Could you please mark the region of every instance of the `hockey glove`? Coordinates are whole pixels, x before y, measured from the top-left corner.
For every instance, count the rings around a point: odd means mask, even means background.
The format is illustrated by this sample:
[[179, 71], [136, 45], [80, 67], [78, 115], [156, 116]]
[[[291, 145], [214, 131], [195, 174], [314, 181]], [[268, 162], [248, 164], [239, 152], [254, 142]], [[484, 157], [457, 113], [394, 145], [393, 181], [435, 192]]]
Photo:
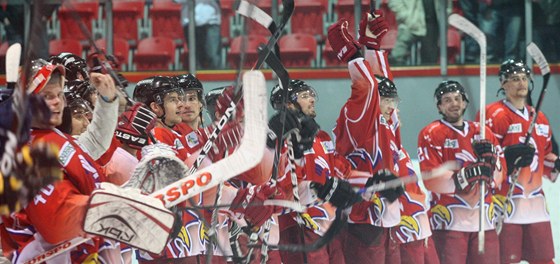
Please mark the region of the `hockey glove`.
[[525, 144], [517, 144], [506, 147], [504, 151], [504, 155], [506, 160], [508, 169], [507, 174], [511, 175], [516, 168], [520, 168], [528, 166], [532, 163], [534, 156], [535, 152], [535, 148], [533, 146]]
[[142, 103], [137, 103], [119, 117], [115, 134], [120, 141], [134, 148], [139, 149], [148, 144], [148, 137], [147, 133], [154, 128], [156, 120], [155, 118], [155, 114], [147, 108]]
[[[385, 170], [379, 170], [373, 177], [369, 178], [364, 187], [366, 188], [372, 186], [373, 184], [377, 184], [383, 182], [387, 182], [396, 179], [398, 177], [389, 171]], [[381, 191], [379, 191], [379, 195], [389, 200], [389, 202], [393, 202], [397, 199], [402, 195], [404, 194], [404, 188], [401, 186], [398, 187]]]
[[274, 198], [282, 195], [281, 191], [275, 187], [271, 186], [265, 184], [265, 185], [252, 186], [248, 188], [239, 189], [232, 203], [230, 210], [236, 213], [244, 214], [245, 220], [253, 227], [262, 225], [267, 220], [268, 220], [275, 211], [275, 206], [267, 206], [263, 205], [265, 200]]
[[290, 133], [296, 129], [300, 130], [301, 126], [297, 117], [297, 115], [294, 111], [286, 110], [285, 119], [286, 120], [282, 120], [282, 112], [278, 112], [270, 119], [268, 123], [269, 129], [267, 139], [267, 146], [274, 149], [279, 140], [282, 143], [284, 138]]
[[359, 52], [360, 48], [361, 48], [359, 43], [355, 41], [353, 37], [349, 34], [348, 29], [348, 23], [345, 19], [341, 19], [335, 23], [328, 28], [328, 40], [333, 50], [337, 55], [338, 59], [343, 62], [347, 62], [357, 57], [361, 56]]
[[482, 162], [476, 162], [478, 163], [473, 163], [463, 168], [457, 172], [453, 175], [453, 179], [455, 183], [456, 189], [463, 192], [469, 192], [475, 184], [481, 180], [485, 181], [485, 183], [489, 185], [492, 181], [493, 177], [493, 170], [490, 164]]
[[475, 140], [472, 144], [474, 152], [479, 161], [487, 163], [491, 165], [492, 165], [493, 170], [495, 168], [497, 160], [497, 153], [495, 148], [493, 144], [488, 140]]
[[382, 11], [376, 10], [373, 15], [369, 13], [363, 17], [360, 23], [359, 32], [359, 42], [368, 48], [378, 50], [380, 49], [381, 41], [388, 31], [388, 24], [381, 12]]
[[298, 159], [303, 157], [303, 154], [305, 150], [312, 148], [315, 137], [319, 130], [319, 126], [314, 119], [314, 118], [301, 114], [299, 120], [301, 128], [300, 127], [299, 137], [295, 136], [292, 136], [292, 141], [294, 152], [294, 158]]
[[314, 182], [311, 183], [310, 187], [316, 191], [318, 197], [323, 200], [329, 202], [336, 207], [339, 208], [345, 209], [362, 200], [361, 196], [355, 192], [349, 182], [335, 177], [330, 177], [324, 185]]

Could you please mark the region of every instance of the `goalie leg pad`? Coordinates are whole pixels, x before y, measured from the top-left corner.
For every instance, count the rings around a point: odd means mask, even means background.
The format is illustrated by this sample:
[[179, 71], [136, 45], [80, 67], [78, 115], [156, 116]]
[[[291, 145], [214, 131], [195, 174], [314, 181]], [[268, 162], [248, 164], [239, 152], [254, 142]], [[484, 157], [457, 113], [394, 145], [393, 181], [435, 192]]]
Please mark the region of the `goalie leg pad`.
[[169, 238], [174, 220], [174, 216], [172, 212], [165, 208], [159, 200], [139, 193], [138, 190], [117, 188], [111, 185], [109, 189], [107, 184], [103, 182], [102, 187], [107, 188], [94, 191], [90, 199], [89, 204], [84, 223], [84, 231], [90, 234], [97, 235], [116, 240], [140, 249], [153, 253], [158, 254], [162, 252]]

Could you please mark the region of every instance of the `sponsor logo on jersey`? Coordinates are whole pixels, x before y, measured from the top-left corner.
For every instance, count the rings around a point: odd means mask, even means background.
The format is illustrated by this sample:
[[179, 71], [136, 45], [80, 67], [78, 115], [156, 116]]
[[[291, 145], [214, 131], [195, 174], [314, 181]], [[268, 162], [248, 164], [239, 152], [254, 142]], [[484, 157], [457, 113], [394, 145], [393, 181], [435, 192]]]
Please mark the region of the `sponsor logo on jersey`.
[[184, 149], [184, 147], [180, 140], [181, 139], [175, 139], [174, 144], [174, 145], [177, 150]]
[[457, 139], [446, 139], [444, 143], [444, 148], [458, 149], [459, 148], [459, 144]]
[[69, 142], [65, 142], [60, 151], [59, 158], [59, 162], [63, 165], [61, 166], [66, 167], [76, 152], [75, 148]]
[[508, 128], [507, 134], [508, 132], [508, 134], [513, 133], [521, 133], [522, 131], [522, 125], [519, 123], [514, 123], [516, 124], [511, 124]]
[[186, 136], [187, 145], [191, 148], [198, 145], [199, 144], [199, 140], [197, 135], [194, 131], [190, 133]]
[[549, 125], [541, 124], [536, 124], [536, 134], [540, 136], [547, 137], [549, 136]]

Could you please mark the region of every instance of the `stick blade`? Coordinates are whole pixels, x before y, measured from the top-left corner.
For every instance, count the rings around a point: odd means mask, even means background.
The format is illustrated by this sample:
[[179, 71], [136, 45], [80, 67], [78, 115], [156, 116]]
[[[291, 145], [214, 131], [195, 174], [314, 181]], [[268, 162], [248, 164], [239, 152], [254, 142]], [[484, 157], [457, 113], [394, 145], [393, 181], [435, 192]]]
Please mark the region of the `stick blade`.
[[548, 63], [545, 57], [542, 52], [534, 42], [532, 42], [526, 47], [527, 51], [537, 64], [538, 65], [542, 75], [545, 75], [550, 73], [550, 68]]
[[454, 13], [449, 16], [448, 19], [449, 24], [458, 29], [475, 39], [476, 42], [481, 46], [486, 46], [486, 37], [484, 33], [475, 25], [471, 22], [462, 16]]
[[16, 43], [9, 46], [9, 47], [6, 54], [6, 59], [5, 63], [6, 67], [6, 82], [11, 83], [16, 83], [18, 78], [19, 65], [21, 57], [22, 48], [20, 43]]

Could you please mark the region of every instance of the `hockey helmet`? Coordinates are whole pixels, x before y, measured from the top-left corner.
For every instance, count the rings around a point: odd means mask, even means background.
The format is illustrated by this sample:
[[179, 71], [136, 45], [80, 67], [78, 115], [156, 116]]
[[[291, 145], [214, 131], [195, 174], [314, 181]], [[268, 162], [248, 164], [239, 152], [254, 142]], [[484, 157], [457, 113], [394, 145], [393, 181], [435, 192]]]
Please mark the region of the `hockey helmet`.
[[174, 78], [170, 77], [162, 76], [154, 76], [147, 79], [141, 81], [137, 83], [133, 93], [133, 99], [138, 102], [144, 103], [148, 106], [153, 102], [163, 106], [163, 100], [166, 94], [176, 92], [180, 95], [183, 95], [183, 91], [177, 84]]
[[447, 93], [453, 92], [457, 92], [461, 94], [464, 101], [469, 102], [468, 96], [465, 91], [465, 90], [461, 84], [456, 81], [450, 80], [446, 81], [444, 81], [439, 84], [435, 91], [434, 96], [438, 106], [441, 102], [442, 96]]
[[521, 60], [509, 59], [505, 61], [500, 65], [499, 76], [500, 82], [502, 83], [510, 77], [511, 75], [520, 73], [524, 73], [527, 75], [527, 79], [531, 77], [531, 72], [530, 68]]
[[175, 77], [175, 79], [178, 85], [185, 93], [188, 91], [196, 91], [197, 93], [198, 100], [202, 102], [204, 105], [203, 90], [204, 90], [202, 84], [196, 76], [192, 74], [182, 74], [184, 75], [179, 75]]
[[79, 79], [77, 74], [80, 74], [84, 80], [89, 80], [88, 67], [86, 61], [82, 58], [74, 54], [66, 52], [63, 52], [58, 55], [54, 55], [49, 58], [49, 62], [53, 64], [59, 64], [65, 67], [66, 72], [65, 76], [67, 80], [75, 80]]
[[211, 117], [214, 117], [217, 110], [218, 100], [219, 98], [226, 89], [233, 86], [225, 86], [221, 87], [215, 88], [209, 91], [205, 96], [206, 108], [209, 113]]
[[77, 97], [79, 97], [87, 101], [92, 110], [94, 106], [92, 105], [91, 98], [92, 95], [97, 93], [97, 90], [88, 82], [90, 81], [72, 80], [74, 81], [67, 81], [65, 85], [65, 94], [67, 93], [72, 94]]
[[[303, 81], [298, 79], [290, 80], [288, 88], [288, 98], [287, 102], [295, 104], [297, 103], [297, 99], [299, 94], [306, 91], [309, 91], [311, 96], [318, 100], [317, 94], [313, 87], [312, 87]], [[271, 90], [270, 100], [271, 104], [274, 109], [279, 110], [284, 102], [284, 92], [279, 83]]]
[[375, 75], [376, 81], [377, 79], [378, 85], [379, 95], [383, 97], [397, 98], [398, 96], [397, 89], [394, 83], [389, 79], [383, 76], [377, 75]]
[[62, 65], [54, 65], [42, 59], [32, 60], [31, 65], [30, 78], [27, 85], [27, 92], [31, 94], [36, 94], [40, 92], [44, 88], [51, 78], [53, 73], [58, 72], [61, 76], [60, 81], [62, 87], [64, 83], [65, 69]]

